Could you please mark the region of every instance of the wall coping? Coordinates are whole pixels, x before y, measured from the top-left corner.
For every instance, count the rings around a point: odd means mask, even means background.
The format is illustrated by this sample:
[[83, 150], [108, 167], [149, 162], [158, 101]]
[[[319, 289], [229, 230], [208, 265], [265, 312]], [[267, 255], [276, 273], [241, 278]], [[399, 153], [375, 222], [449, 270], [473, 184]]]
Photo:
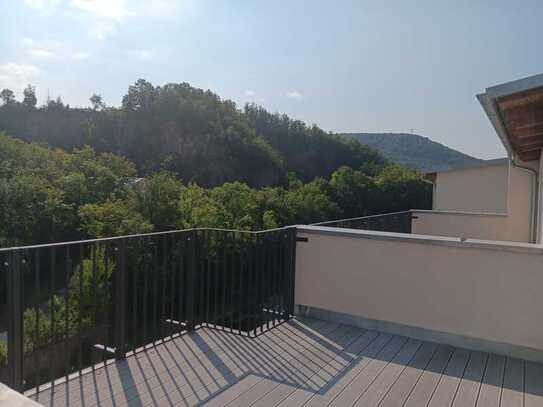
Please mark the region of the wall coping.
[[414, 214], [417, 213], [425, 214], [448, 215], [466, 216], [501, 217], [507, 217], [508, 215], [507, 213], [497, 212], [476, 212], [462, 211], [440, 210], [415, 210], [417, 209], [409, 211]]
[[319, 226], [296, 225], [297, 231], [302, 233], [352, 238], [402, 242], [416, 244], [434, 245], [452, 247], [502, 251], [543, 255], [543, 244], [537, 244], [516, 242], [488, 240], [468, 239], [452, 237], [385, 232], [353, 229]]

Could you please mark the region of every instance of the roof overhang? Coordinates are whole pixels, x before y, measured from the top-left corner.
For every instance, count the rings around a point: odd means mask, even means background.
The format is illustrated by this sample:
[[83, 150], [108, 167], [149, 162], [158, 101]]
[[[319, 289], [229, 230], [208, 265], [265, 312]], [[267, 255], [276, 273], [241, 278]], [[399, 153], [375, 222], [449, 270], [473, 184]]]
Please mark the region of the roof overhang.
[[543, 73], [526, 78], [487, 88], [486, 92], [476, 95], [506, 149], [510, 158], [516, 157], [525, 162], [539, 160], [543, 147]]

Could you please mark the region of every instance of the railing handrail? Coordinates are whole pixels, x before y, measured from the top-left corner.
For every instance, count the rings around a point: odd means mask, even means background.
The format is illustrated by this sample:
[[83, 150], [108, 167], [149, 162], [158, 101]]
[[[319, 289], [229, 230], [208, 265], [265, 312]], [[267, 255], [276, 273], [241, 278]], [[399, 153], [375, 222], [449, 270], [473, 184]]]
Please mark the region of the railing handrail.
[[403, 214], [410, 213], [414, 211], [413, 209], [409, 209], [411, 210], [392, 212], [380, 214], [370, 215], [359, 217], [347, 218], [328, 221], [313, 223], [308, 226], [324, 226], [327, 224], [344, 222], [355, 221], [365, 219], [375, 218], [379, 217], [397, 215]]
[[296, 227], [295, 225], [285, 226], [286, 227], [258, 230], [260, 231], [255, 231], [235, 229], [231, 229], [207, 227], [203, 227], [183, 229], [178, 229], [165, 231], [126, 235], [91, 239], [86, 239], [80, 240], [49, 243], [21, 246], [15, 246], [3, 248], [0, 248], [0, 253], [4, 252], [37, 249], [42, 248], [58, 247], [81, 244], [89, 244], [93, 243], [128, 239], [132, 238], [153, 236], [180, 233], [194, 231], [216, 231], [253, 234], [261, 234], [275, 231], [291, 229]]
[[[0, 248], [0, 253], [4, 252], [55, 247], [60, 247], [79, 244], [89, 244], [99, 242], [103, 242], [127, 239], [133, 238], [172, 234], [194, 231], [202, 231], [206, 230], [228, 232], [252, 234], [263, 234], [269, 232], [296, 228], [296, 224], [282, 227], [254, 231], [248, 230], [208, 227], [200, 227], [154, 232], [107, 237], [102, 238], [86, 239], [70, 241], [19, 246], [15, 246]], [[324, 226], [328, 224], [353, 221], [365, 219], [370, 219], [379, 217], [396, 215], [409, 213], [415, 211], [411, 208], [410, 210], [393, 212], [366, 216], [340, 219], [320, 222], [309, 224], [309, 226]]]

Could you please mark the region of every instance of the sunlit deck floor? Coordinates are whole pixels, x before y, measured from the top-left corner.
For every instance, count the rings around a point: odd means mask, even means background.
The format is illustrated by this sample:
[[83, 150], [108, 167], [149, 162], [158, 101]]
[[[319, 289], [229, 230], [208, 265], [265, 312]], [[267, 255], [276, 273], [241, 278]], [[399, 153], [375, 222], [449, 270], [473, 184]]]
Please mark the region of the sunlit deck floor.
[[36, 400], [46, 406], [124, 406], [163, 405], [302, 406], [328, 405], [339, 406], [526, 406], [543, 406], [543, 365], [372, 331], [322, 321], [297, 319], [284, 324], [254, 339], [203, 328], [189, 335], [185, 335], [86, 375], [40, 393]]

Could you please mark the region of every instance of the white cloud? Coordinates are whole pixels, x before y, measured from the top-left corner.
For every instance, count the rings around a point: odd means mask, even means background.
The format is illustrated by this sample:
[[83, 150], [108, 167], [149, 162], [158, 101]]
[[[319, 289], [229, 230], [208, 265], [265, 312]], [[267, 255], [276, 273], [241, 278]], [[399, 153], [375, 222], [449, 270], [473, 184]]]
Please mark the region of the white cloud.
[[40, 40], [36, 40], [27, 37], [23, 38], [21, 42], [26, 51], [30, 56], [40, 58], [50, 58], [56, 56], [56, 51], [58, 51], [63, 45], [56, 41]]
[[[136, 12], [142, 15], [154, 17], [171, 17], [178, 13], [179, 9], [180, 2], [172, 0], [156, 0], [152, 1], [144, 2], [142, 6]], [[187, 4], [185, 0], [185, 7]]]
[[157, 56], [157, 54], [155, 50], [149, 49], [137, 49], [135, 50], [130, 50], [126, 51], [126, 53], [129, 57], [134, 58], [145, 61], [148, 60], [152, 59]]
[[26, 64], [7, 63], [5, 64], [0, 64], [0, 89], [9, 88], [15, 91], [22, 91], [27, 84], [33, 83], [40, 74], [40, 70], [37, 66]]
[[121, 0], [72, 0], [69, 5], [75, 9], [91, 14], [98, 17], [119, 21], [133, 14], [127, 7], [128, 2]]
[[154, 55], [154, 51], [150, 50], [138, 50], [137, 52], [136, 50], [136, 55], [139, 59], [143, 60], [147, 60], [151, 59]]
[[90, 29], [89, 33], [89, 37], [100, 40], [104, 40], [108, 37], [116, 33], [117, 29], [115, 25], [108, 22], [98, 22], [95, 26]]
[[83, 52], [81, 51], [82, 52], [77, 52], [72, 55], [72, 59], [80, 60], [84, 60], [90, 58], [91, 54], [87, 52]]
[[61, 0], [24, 0], [25, 5], [31, 8], [38, 10], [50, 10], [56, 8], [61, 2]]
[[297, 100], [300, 100], [304, 98], [304, 97], [299, 91], [295, 90], [294, 90], [286, 93], [286, 97]]
[[55, 54], [49, 50], [41, 48], [33, 48], [29, 50], [29, 53], [33, 56], [43, 58], [41, 57], [49, 58], [54, 56]]
[[71, 0], [70, 3], [71, 8], [90, 14], [97, 17], [114, 20], [119, 22], [130, 17], [171, 17], [177, 13], [179, 3], [173, 0], [156, 0], [152, 1], [144, 0], [75, 0]]
[[245, 99], [254, 102], [264, 102], [264, 98], [260, 97], [257, 97], [257, 95], [255, 91], [251, 90], [246, 90], [243, 95]]
[[23, 38], [22, 41], [21, 40], [23, 46], [32, 46], [36, 43], [35, 42], [33, 39], [26, 37], [27, 38]]

